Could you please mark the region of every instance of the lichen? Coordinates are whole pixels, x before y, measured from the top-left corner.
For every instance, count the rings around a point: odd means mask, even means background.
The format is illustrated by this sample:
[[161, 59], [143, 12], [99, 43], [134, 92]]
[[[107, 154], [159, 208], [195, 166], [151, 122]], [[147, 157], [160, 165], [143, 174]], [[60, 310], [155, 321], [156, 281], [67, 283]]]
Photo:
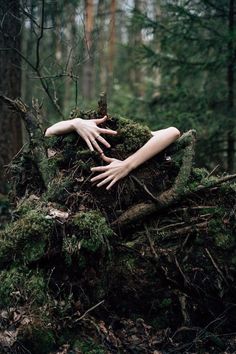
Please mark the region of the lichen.
[[77, 236], [81, 241], [81, 246], [86, 249], [93, 252], [97, 251], [102, 245], [108, 246], [108, 239], [113, 235], [113, 231], [108, 225], [103, 215], [98, 211], [89, 211], [87, 212], [80, 212], [75, 215], [73, 219], [73, 223], [76, 228], [78, 233]]

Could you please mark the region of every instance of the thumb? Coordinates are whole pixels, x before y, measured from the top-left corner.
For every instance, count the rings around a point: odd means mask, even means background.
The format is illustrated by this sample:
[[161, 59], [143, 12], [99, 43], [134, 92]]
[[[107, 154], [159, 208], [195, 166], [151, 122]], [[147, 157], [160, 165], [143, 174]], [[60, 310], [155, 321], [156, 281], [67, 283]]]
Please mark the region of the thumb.
[[103, 154], [102, 152], [101, 157], [105, 162], [110, 163], [115, 159], [108, 157], [104, 155], [104, 152]]
[[101, 118], [95, 119], [96, 124], [100, 124], [105, 122], [107, 119], [108, 118], [106, 114], [103, 118]]

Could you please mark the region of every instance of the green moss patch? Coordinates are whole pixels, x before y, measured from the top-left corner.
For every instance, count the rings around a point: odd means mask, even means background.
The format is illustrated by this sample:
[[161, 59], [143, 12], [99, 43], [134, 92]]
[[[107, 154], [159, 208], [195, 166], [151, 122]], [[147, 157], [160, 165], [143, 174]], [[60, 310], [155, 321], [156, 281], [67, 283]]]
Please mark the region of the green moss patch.
[[100, 212], [96, 211], [90, 211], [86, 212], [81, 212], [76, 214], [73, 219], [73, 223], [76, 227], [78, 232], [78, 236], [81, 241], [82, 247], [90, 251], [96, 252], [100, 246], [104, 245], [108, 245], [108, 240], [113, 234], [113, 232]]
[[0, 232], [0, 264], [13, 260], [20, 259], [25, 263], [33, 261], [39, 258], [44, 255], [45, 251], [45, 247], [48, 239], [52, 230], [53, 222], [54, 221], [46, 219], [45, 214], [41, 212], [36, 210], [30, 211], [24, 216], [18, 220], [12, 223], [7, 225], [4, 231]]

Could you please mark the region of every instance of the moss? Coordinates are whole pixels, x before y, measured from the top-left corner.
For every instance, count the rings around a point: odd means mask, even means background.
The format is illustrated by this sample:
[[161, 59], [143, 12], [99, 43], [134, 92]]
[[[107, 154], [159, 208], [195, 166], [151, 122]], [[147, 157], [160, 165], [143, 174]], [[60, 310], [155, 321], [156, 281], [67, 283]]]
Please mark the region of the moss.
[[68, 192], [71, 192], [73, 188], [74, 180], [70, 177], [63, 177], [59, 176], [58, 178], [54, 178], [52, 182], [49, 184], [47, 192], [43, 195], [46, 200], [53, 201], [61, 203], [64, 203], [65, 201], [68, 197]]
[[63, 162], [63, 155], [60, 153], [48, 159], [47, 168], [50, 169], [51, 173], [51, 176], [55, 176], [56, 174]]
[[223, 233], [217, 233], [214, 238], [215, 239], [215, 243], [217, 246], [218, 247], [227, 250], [225, 249], [230, 249], [234, 247], [235, 243], [235, 236], [234, 238], [231, 234]]
[[47, 354], [53, 350], [55, 345], [55, 341], [53, 331], [47, 328], [41, 327], [38, 325], [31, 326], [29, 325], [28, 327], [24, 329], [24, 331], [20, 337], [19, 335], [19, 339], [21, 343], [25, 347], [30, 350], [30, 353], [35, 354]]
[[209, 222], [209, 231], [212, 236], [213, 236], [214, 242], [217, 247], [224, 249], [231, 249], [235, 244], [235, 236], [230, 232], [232, 231], [226, 228], [226, 227], [220, 219], [215, 218]]
[[10, 205], [8, 197], [4, 195], [0, 194], [0, 215], [2, 214], [6, 214], [8, 211], [10, 207]]
[[83, 341], [81, 340], [76, 340], [73, 347], [77, 352], [77, 350], [83, 353], [90, 354], [103, 354], [107, 353], [107, 350], [102, 346], [98, 344], [91, 339], [88, 339]]
[[40, 211], [34, 210], [30, 211], [24, 216], [18, 220], [12, 223], [7, 225], [4, 231], [0, 232], [0, 264], [11, 261], [13, 259], [21, 259], [25, 263], [36, 260], [44, 255], [45, 246], [52, 230], [53, 221], [45, 218], [45, 214]]
[[137, 150], [143, 146], [151, 137], [151, 132], [149, 128], [148, 127], [124, 118], [120, 117], [121, 118], [116, 118], [117, 120], [117, 127], [119, 139], [121, 140], [121, 144], [117, 145], [116, 149], [118, 149], [118, 151], [128, 153], [133, 152]]
[[112, 229], [108, 226], [106, 221], [100, 212], [96, 211], [89, 211], [87, 212], [81, 212], [76, 214], [73, 219], [73, 223], [76, 227], [78, 231], [78, 236], [81, 241], [82, 247], [90, 251], [94, 252], [103, 245], [108, 245], [108, 240], [113, 234]]
[[120, 269], [125, 272], [129, 271], [131, 273], [135, 271], [136, 267], [137, 259], [131, 255], [126, 255], [122, 257], [121, 257], [119, 262], [120, 264]]
[[38, 271], [33, 271], [16, 265], [8, 270], [4, 270], [0, 271], [0, 281], [1, 285], [0, 290], [0, 302], [1, 306], [14, 306], [18, 303], [28, 303], [43, 304], [47, 300], [46, 291], [46, 287], [44, 277], [42, 273]]
[[170, 298], [167, 298], [163, 299], [159, 306], [159, 307], [163, 309], [164, 308], [168, 308], [172, 303], [172, 299]]
[[33, 195], [31, 195], [27, 198], [22, 198], [18, 204], [16, 210], [15, 209], [15, 213], [19, 218], [19, 216], [23, 216], [23, 217], [28, 213], [29, 213], [33, 210], [35, 210], [35, 205], [37, 202], [37, 209], [40, 209], [42, 205], [40, 204], [42, 204], [40, 200], [37, 196]]
[[208, 176], [209, 172], [204, 168], [194, 168], [192, 171], [192, 178], [197, 181], [199, 182], [206, 178]]
[[66, 235], [68, 236], [63, 238], [63, 242], [62, 251], [64, 255], [66, 264], [69, 266], [72, 264], [72, 256], [75, 255], [79, 254], [81, 243], [77, 238], [75, 235], [70, 235], [72, 236]]

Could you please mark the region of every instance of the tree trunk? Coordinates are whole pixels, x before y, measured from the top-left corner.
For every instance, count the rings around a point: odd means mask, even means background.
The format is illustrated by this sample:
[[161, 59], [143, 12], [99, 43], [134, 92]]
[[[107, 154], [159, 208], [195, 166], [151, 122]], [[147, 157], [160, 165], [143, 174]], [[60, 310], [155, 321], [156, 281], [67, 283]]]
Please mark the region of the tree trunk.
[[107, 84], [109, 93], [111, 91], [113, 84], [113, 80], [114, 74], [113, 76], [113, 71], [115, 56], [115, 51], [116, 31], [116, 0], [112, 0], [111, 2], [110, 9], [110, 19], [109, 38], [109, 51], [108, 70], [108, 82]]
[[133, 90], [136, 96], [141, 96], [143, 95], [142, 84], [143, 80], [142, 79], [143, 74], [139, 63], [137, 59], [137, 52], [136, 54], [137, 49], [142, 43], [142, 36], [141, 29], [136, 19], [136, 16], [140, 14], [143, 9], [144, 4], [142, 0], [135, 0], [134, 3], [134, 10], [133, 17], [131, 25], [130, 40], [131, 46], [132, 44], [132, 60], [133, 64], [130, 71], [130, 76], [132, 87]]
[[[0, 92], [8, 95], [14, 98], [20, 96], [21, 92], [21, 69], [20, 71], [21, 62], [20, 57], [16, 51], [20, 51], [21, 45], [21, 36], [20, 7], [19, 1], [15, 0], [6, 1], [2, 0], [0, 8], [1, 31], [0, 32], [0, 48], [3, 49], [0, 58]], [[6, 106], [0, 103], [0, 182], [0, 192], [3, 193], [6, 189], [6, 179], [4, 175], [4, 166], [8, 164], [13, 156], [18, 152], [22, 145], [22, 134], [21, 121], [17, 114], [9, 111]]]
[[82, 84], [83, 95], [85, 98], [90, 99], [93, 97], [93, 66], [92, 43], [92, 36], [94, 24], [94, 7], [93, 0], [85, 0], [85, 29], [84, 27], [85, 37], [84, 36], [85, 45], [83, 67], [83, 86]]
[[229, 15], [228, 19], [229, 27], [229, 31], [228, 54], [228, 59], [229, 57], [227, 72], [228, 96], [228, 102], [229, 120], [227, 136], [227, 163], [229, 172], [233, 172], [234, 168], [235, 145], [234, 128], [235, 125], [234, 122], [233, 110], [234, 106], [234, 71], [235, 57], [233, 37], [234, 25], [234, 16], [235, 0], [229, 0]]

